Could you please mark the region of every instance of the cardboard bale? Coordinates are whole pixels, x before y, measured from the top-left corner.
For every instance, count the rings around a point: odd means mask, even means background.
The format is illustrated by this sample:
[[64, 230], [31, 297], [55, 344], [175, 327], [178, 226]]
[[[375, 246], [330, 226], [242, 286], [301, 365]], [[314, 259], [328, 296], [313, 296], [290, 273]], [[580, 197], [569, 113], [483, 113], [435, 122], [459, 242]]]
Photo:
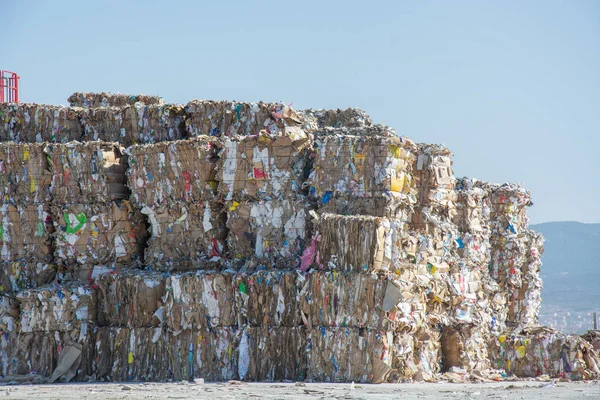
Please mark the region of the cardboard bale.
[[133, 133], [132, 144], [141, 143], [158, 143], [162, 141], [170, 141], [183, 139], [187, 137], [185, 129], [184, 115], [183, 106], [174, 104], [161, 105], [163, 104], [143, 105], [137, 102], [134, 106], [137, 113], [138, 120], [137, 127], [133, 127]]
[[301, 381], [305, 379], [307, 370], [306, 343], [307, 337], [304, 327], [264, 327], [247, 327], [242, 330], [238, 353], [238, 375], [240, 380], [255, 381], [271, 381], [290, 380]]
[[391, 369], [393, 353], [393, 333], [389, 331], [379, 331], [360, 328], [334, 328], [316, 327], [308, 331], [307, 346], [307, 379], [311, 380], [330, 382], [384, 382]]
[[96, 340], [95, 347], [96, 351], [94, 363], [96, 380], [117, 382], [134, 381], [164, 381], [172, 378], [169, 337], [168, 333], [163, 328], [125, 328], [103, 327], [96, 329], [95, 336]]
[[413, 336], [414, 344], [414, 362], [416, 369], [416, 373], [411, 377], [416, 381], [422, 381], [435, 382], [437, 379], [437, 375], [442, 371], [442, 354], [441, 339], [442, 331], [438, 327], [426, 325]]
[[372, 119], [366, 112], [357, 108], [349, 108], [344, 110], [340, 109], [331, 110], [325, 109], [308, 109], [299, 111], [299, 115], [305, 120], [305, 123], [311, 123], [313, 130], [320, 130], [327, 127], [336, 128], [351, 128], [372, 127]]
[[112, 326], [138, 328], [157, 326], [164, 317], [164, 310], [158, 311], [163, 307], [162, 298], [165, 294], [165, 278], [162, 274], [136, 270], [122, 270], [103, 274], [95, 280], [97, 291], [98, 326]]
[[79, 121], [79, 109], [60, 106], [41, 105], [30, 103], [2, 103], [0, 107], [0, 140], [4, 142], [10, 141], [20, 143], [63, 142], [68, 142], [74, 140], [80, 140], [82, 136], [82, 128]]
[[542, 282], [540, 276], [541, 254], [543, 250], [543, 237], [534, 231], [527, 231], [516, 235], [501, 237], [494, 241], [490, 269], [490, 274], [499, 284], [505, 294], [508, 308], [507, 321], [508, 326], [515, 327], [530, 324], [536, 324], [541, 303]]
[[582, 338], [588, 342], [592, 345], [597, 354], [600, 354], [600, 331], [598, 330], [590, 330], [585, 333], [587, 334], [582, 335]]
[[492, 363], [494, 368], [503, 369], [509, 374], [519, 377], [537, 377], [543, 375], [547, 375], [553, 378], [566, 378], [571, 380], [592, 379], [597, 379], [600, 374], [598, 367], [598, 356], [592, 345], [578, 336], [568, 335], [547, 327], [532, 326], [518, 331], [510, 331], [498, 336], [490, 347]]
[[19, 318], [20, 310], [20, 301], [14, 297], [4, 294], [0, 294], [0, 332], [7, 332], [9, 333], [17, 329], [17, 323]]
[[313, 237], [302, 258], [301, 269], [306, 271], [313, 263], [320, 268], [349, 272], [369, 272], [393, 270], [404, 255], [398, 251], [400, 247], [399, 242], [403, 237], [405, 227], [403, 221], [361, 215], [349, 216], [325, 213], [318, 216], [315, 224]]
[[308, 181], [310, 185], [309, 193], [322, 204], [326, 204], [330, 201], [340, 196], [350, 196], [354, 198], [376, 197], [385, 194], [393, 196], [407, 206], [415, 203], [417, 193], [412, 176], [416, 146], [406, 138], [373, 136], [369, 137], [333, 135], [315, 138], [315, 157], [313, 169], [310, 173]]
[[295, 111], [288, 106], [272, 103], [244, 103], [224, 101], [194, 100], [185, 105], [186, 127], [188, 137], [203, 136], [247, 136], [256, 135], [263, 129], [272, 134], [277, 134], [283, 132], [288, 128], [299, 128], [303, 121]]
[[309, 159], [309, 153], [310, 139], [301, 129], [288, 134], [280, 135], [271, 135], [264, 132], [258, 135], [222, 139], [222, 149], [217, 165], [217, 178], [220, 182], [218, 189], [219, 196], [227, 200], [233, 200], [240, 201], [248, 199], [288, 199], [292, 196], [301, 194], [305, 172]]
[[470, 179], [466, 178], [456, 179], [455, 188], [457, 194], [455, 223], [459, 231], [474, 234], [489, 235], [490, 231], [491, 201], [491, 190], [487, 183], [474, 179]]
[[487, 326], [464, 325], [444, 326], [441, 337], [441, 348], [443, 359], [443, 367], [445, 371], [449, 371], [453, 367], [458, 367], [463, 369], [468, 372], [476, 370], [482, 371], [490, 368], [490, 364], [487, 345], [489, 338], [489, 330]]
[[79, 109], [79, 115], [80, 121], [83, 131], [81, 141], [95, 141], [116, 142], [126, 147], [132, 144], [136, 143], [135, 137], [139, 131], [137, 110], [132, 106], [126, 106], [122, 107], [109, 107], [87, 108]]
[[387, 318], [387, 312], [395, 308], [395, 303], [385, 304], [388, 281], [386, 278], [368, 274], [314, 271], [298, 277], [302, 278], [299, 295], [300, 306], [305, 317], [312, 326], [358, 327], [372, 329], [386, 329], [392, 326]]
[[49, 197], [48, 189], [51, 177], [46, 155], [44, 153], [45, 144], [28, 144], [2, 143], [0, 150], [0, 194], [4, 203], [19, 203], [23, 202], [30, 203], [40, 203], [46, 201]]
[[223, 328], [188, 330], [184, 331], [176, 335], [168, 335], [168, 348], [172, 364], [173, 378], [179, 380], [186, 380], [191, 378], [200, 377], [208, 381], [219, 381], [235, 379], [239, 379], [238, 364], [240, 341], [242, 337], [241, 331], [234, 327], [221, 327]]
[[142, 95], [132, 95], [116, 93], [108, 93], [104, 92], [100, 93], [82, 92], [74, 92], [67, 100], [72, 107], [84, 107], [88, 108], [103, 107], [111, 107], [109, 106], [119, 107], [127, 105], [132, 105], [138, 102], [147, 105], [155, 104], [162, 105], [164, 102], [160, 96]]
[[48, 262], [33, 259], [31, 260], [21, 260], [5, 262], [0, 263], [0, 293], [14, 294], [23, 289], [30, 289], [40, 287], [50, 283], [55, 279], [57, 271], [56, 265]]
[[255, 257], [259, 259], [274, 262], [285, 262], [285, 269], [292, 267], [291, 263], [297, 263], [308, 239], [309, 228], [307, 219], [311, 206], [307, 201], [292, 201], [288, 200], [276, 201], [262, 201], [256, 202], [232, 202], [227, 204], [227, 226], [229, 230], [227, 241], [230, 258], [248, 258]]
[[419, 144], [414, 175], [415, 183], [419, 189], [418, 199], [419, 209], [414, 218], [413, 227], [422, 231], [428, 231], [434, 228], [451, 229], [457, 213], [456, 203], [458, 199], [458, 195], [455, 189], [456, 180], [452, 170], [452, 152], [445, 147], [439, 145]]
[[52, 211], [56, 232], [56, 245], [55, 256], [56, 262], [64, 266], [68, 269], [77, 268], [78, 264], [88, 272], [95, 265], [117, 263], [132, 263], [140, 257], [138, 246], [138, 237], [144, 233], [139, 231], [144, 228], [136, 225], [137, 220], [128, 201], [119, 202], [101, 203], [78, 203], [52, 206]]
[[50, 188], [50, 192], [54, 204], [67, 204], [79, 202], [109, 202], [113, 200], [126, 200], [129, 196], [129, 191], [126, 180], [127, 156], [123, 154], [124, 148], [116, 143], [96, 142], [81, 143], [77, 142], [71, 142], [66, 144], [50, 144], [45, 147], [44, 151], [47, 155], [52, 173], [52, 182]]
[[14, 332], [0, 336], [0, 363], [3, 380], [10, 381], [24, 375], [38, 375], [40, 383], [49, 382], [87, 381], [93, 377], [94, 345], [94, 333], [85, 326], [80, 329], [73, 329], [68, 331], [20, 332]]
[[387, 380], [391, 382], [402, 382], [410, 379], [423, 369], [417, 367], [418, 360], [415, 360], [415, 352], [419, 349], [415, 349], [415, 345], [418, 343], [415, 337], [415, 332], [410, 332], [403, 330], [394, 331], [391, 355], [392, 359], [391, 366], [393, 369], [388, 373]]
[[233, 276], [233, 288], [236, 299], [236, 312], [238, 319], [238, 325], [243, 325], [267, 327], [295, 327], [302, 324], [300, 313], [300, 303], [298, 299], [301, 276], [295, 271], [257, 271], [253, 273], [238, 273]]
[[173, 274], [167, 277], [164, 301], [165, 309], [164, 313], [167, 327], [176, 334], [184, 330], [219, 327], [237, 325], [237, 320], [235, 298], [231, 273], [219, 273], [212, 271], [198, 271], [194, 273], [185, 273]]
[[215, 172], [215, 163], [218, 146], [215, 139], [207, 137], [199, 137], [193, 139], [142, 145], [133, 145], [127, 149], [129, 166], [128, 177], [132, 201], [140, 207], [146, 206], [155, 207], [162, 205], [173, 205], [181, 202], [192, 203], [213, 198], [213, 188], [216, 189]]
[[155, 208], [146, 206], [141, 209], [141, 213], [146, 215], [151, 228], [151, 236], [148, 241], [144, 257], [145, 264], [156, 270], [167, 271], [180, 271], [196, 269], [210, 269], [212, 265], [209, 261], [219, 261], [226, 251], [225, 240], [227, 233], [224, 220], [225, 216], [219, 204], [210, 202], [203, 202], [168, 206]]
[[364, 215], [376, 217], [385, 217], [400, 220], [408, 224], [412, 221], [414, 213], [414, 209], [413, 205], [407, 204], [401, 199], [391, 194], [383, 194], [367, 198], [354, 198], [350, 195], [341, 195], [331, 199], [324, 204], [321, 202], [318, 206], [317, 211], [319, 214], [324, 213], [347, 215]]
[[511, 184], [505, 184], [501, 185], [490, 185], [491, 199], [491, 218], [493, 222], [491, 227], [494, 234], [502, 236], [517, 234], [527, 229], [528, 222], [527, 207], [533, 205], [530, 192], [519, 185]]
[[21, 332], [58, 331], [68, 331], [74, 329], [87, 329], [83, 326], [93, 325], [96, 321], [96, 291], [88, 287], [71, 284], [72, 285], [49, 286], [41, 288], [20, 291], [15, 297], [21, 302], [21, 310], [19, 322]]
[[53, 231], [52, 220], [48, 207], [43, 203], [32, 204], [22, 203], [11, 204], [7, 203], [3, 203], [0, 207], [0, 253], [3, 262], [24, 260], [31, 261], [31, 260], [52, 262], [53, 245], [51, 237]]

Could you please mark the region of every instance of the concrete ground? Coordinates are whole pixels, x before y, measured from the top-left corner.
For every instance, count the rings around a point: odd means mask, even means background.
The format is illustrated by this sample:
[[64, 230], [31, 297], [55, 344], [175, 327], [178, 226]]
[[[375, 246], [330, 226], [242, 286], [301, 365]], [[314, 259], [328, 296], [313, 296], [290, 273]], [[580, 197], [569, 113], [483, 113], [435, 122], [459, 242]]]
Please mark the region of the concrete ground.
[[600, 399], [600, 382], [565, 382], [509, 381], [493, 383], [472, 383], [468, 384], [446, 383], [421, 383], [372, 385], [368, 384], [339, 384], [317, 383], [244, 383], [235, 381], [227, 383], [190, 384], [186, 383], [115, 383], [93, 384], [13, 385], [0, 385], [0, 396], [9, 399], [211, 399], [215, 400], [232, 399], [386, 399], [481, 399]]

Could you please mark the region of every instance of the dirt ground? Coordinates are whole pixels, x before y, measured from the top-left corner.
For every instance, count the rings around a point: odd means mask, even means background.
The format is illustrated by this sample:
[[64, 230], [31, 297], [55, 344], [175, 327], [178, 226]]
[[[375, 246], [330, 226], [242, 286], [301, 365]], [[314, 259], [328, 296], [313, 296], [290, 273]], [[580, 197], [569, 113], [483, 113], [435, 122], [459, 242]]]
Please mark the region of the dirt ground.
[[367, 384], [339, 384], [317, 383], [243, 383], [238, 382], [197, 384], [181, 383], [125, 383], [85, 384], [23, 385], [0, 385], [0, 396], [9, 399], [200, 399], [247, 399], [251, 398], [280, 399], [406, 399], [571, 399], [600, 399], [600, 382], [557, 382], [519, 381], [512, 382], [459, 384], [447, 383], [423, 383], [371, 385]]

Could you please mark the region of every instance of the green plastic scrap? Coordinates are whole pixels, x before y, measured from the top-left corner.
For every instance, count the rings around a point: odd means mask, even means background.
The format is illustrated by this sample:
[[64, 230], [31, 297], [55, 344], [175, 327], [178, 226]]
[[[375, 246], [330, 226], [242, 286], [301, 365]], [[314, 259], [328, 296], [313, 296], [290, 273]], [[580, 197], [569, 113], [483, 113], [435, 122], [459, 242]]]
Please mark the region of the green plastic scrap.
[[247, 294], [247, 292], [245, 284], [242, 281], [239, 286], [240, 293], [241, 292], [245, 294]]
[[66, 233], [71, 234], [75, 233], [80, 230], [83, 226], [88, 220], [87, 216], [82, 212], [74, 216], [78, 220], [78, 224], [73, 227], [71, 227], [69, 216], [66, 212], [64, 215], [64, 217], [66, 224]]

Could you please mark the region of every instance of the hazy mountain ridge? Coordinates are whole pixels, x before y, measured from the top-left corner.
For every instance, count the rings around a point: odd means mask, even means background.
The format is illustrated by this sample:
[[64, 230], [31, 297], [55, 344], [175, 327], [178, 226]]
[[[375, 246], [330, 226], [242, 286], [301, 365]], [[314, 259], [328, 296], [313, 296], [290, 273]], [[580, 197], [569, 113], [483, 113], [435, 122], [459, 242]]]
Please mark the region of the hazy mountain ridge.
[[531, 225], [529, 227], [543, 234], [545, 241], [541, 272], [544, 285], [540, 323], [550, 325], [569, 332], [582, 332], [591, 327], [591, 313], [595, 311], [600, 314], [600, 223], [588, 224], [569, 221], [563, 222], [553, 222]]

